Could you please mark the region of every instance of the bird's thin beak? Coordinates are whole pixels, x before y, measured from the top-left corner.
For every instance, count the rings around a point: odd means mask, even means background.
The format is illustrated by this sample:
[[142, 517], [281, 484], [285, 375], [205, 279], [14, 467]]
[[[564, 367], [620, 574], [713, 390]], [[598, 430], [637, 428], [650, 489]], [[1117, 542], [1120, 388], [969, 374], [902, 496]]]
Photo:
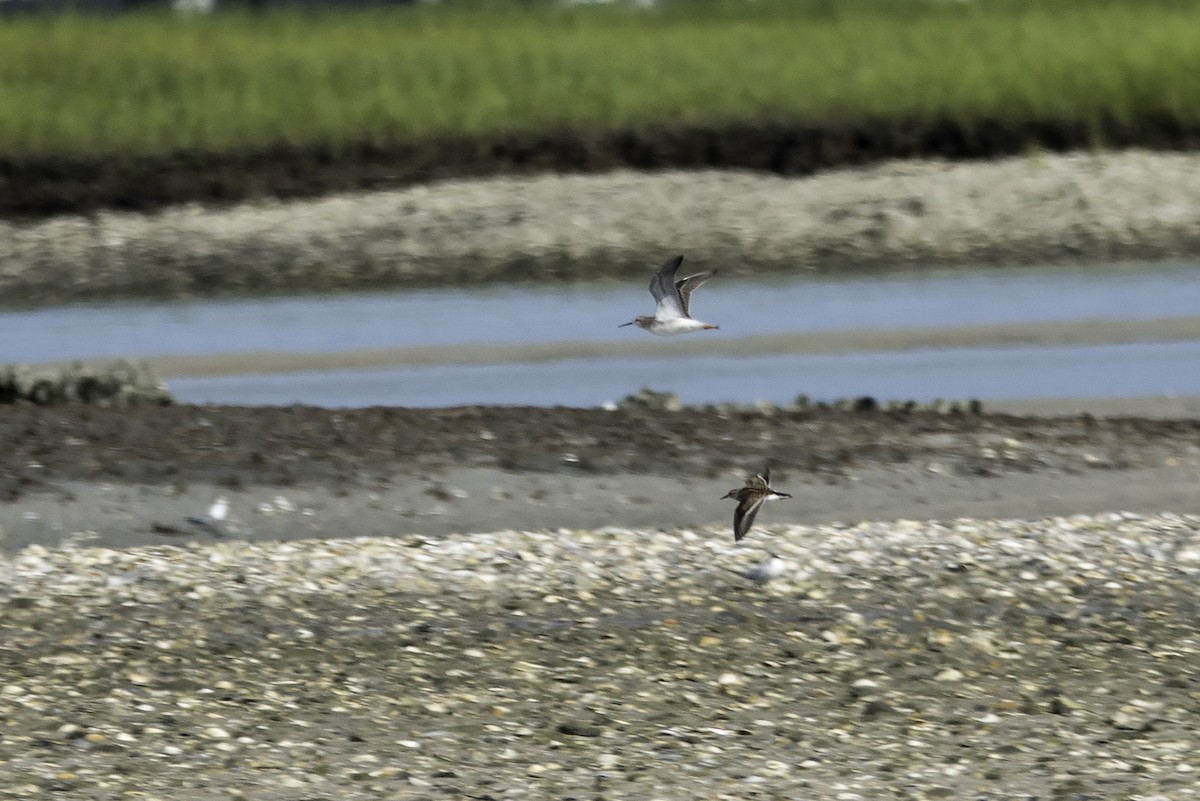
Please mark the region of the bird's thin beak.
[[710, 324], [705, 326], [705, 329], [719, 329], [719, 325], [714, 325]]
[[624, 324], [621, 324], [617, 327], [626, 327], [634, 324], [635, 321], [631, 321]]

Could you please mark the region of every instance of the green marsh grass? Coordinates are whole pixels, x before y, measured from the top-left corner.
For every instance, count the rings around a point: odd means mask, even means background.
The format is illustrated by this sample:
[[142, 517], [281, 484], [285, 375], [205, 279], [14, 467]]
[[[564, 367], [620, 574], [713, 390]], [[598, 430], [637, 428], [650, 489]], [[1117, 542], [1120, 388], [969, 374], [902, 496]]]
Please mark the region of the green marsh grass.
[[1056, 121], [1138, 120], [1152, 116], [1193, 124], [1200, 121], [1200, 3], [1068, 0], [795, 0], [702, 0], [654, 11], [592, 7], [566, 10], [535, 4], [515, 7], [494, 1], [409, 8], [327, 12], [224, 13], [198, 17], [143, 13], [108, 17], [64, 16], [0, 21], [0, 155], [150, 153], [189, 148], [221, 150], [288, 142], [332, 144], [370, 140], [386, 142], [440, 135], [684, 123], [701, 125], [753, 121], [853, 124], [871, 120]]

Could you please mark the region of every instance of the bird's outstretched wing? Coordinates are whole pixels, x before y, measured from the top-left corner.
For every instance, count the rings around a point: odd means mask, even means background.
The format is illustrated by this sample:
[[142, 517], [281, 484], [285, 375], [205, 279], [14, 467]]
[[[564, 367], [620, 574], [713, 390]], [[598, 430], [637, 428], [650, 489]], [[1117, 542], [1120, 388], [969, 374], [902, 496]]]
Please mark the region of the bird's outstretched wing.
[[686, 309], [681, 305], [675, 281], [675, 275], [684, 257], [680, 255], [665, 262], [653, 276], [650, 283], [650, 291], [656, 302], [655, 317], [659, 319], [686, 317]]
[[715, 269], [708, 272], [691, 276], [687, 278], [680, 280], [675, 283], [679, 301], [684, 317], [690, 317], [690, 297], [692, 292], [715, 275], [717, 271]]
[[742, 540], [748, 533], [755, 519], [765, 500], [765, 496], [761, 495], [745, 497], [735, 509], [734, 518], [734, 524], [735, 542]]

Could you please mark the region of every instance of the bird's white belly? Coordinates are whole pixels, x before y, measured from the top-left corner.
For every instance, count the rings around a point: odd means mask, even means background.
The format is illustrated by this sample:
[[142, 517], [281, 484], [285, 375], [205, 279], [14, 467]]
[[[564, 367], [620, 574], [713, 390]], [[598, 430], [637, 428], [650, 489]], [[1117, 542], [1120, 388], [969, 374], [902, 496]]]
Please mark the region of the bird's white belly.
[[661, 336], [672, 336], [684, 333], [701, 330], [705, 329], [705, 324], [696, 320], [684, 318], [674, 318], [666, 320], [656, 320], [652, 327], [649, 329], [651, 333]]

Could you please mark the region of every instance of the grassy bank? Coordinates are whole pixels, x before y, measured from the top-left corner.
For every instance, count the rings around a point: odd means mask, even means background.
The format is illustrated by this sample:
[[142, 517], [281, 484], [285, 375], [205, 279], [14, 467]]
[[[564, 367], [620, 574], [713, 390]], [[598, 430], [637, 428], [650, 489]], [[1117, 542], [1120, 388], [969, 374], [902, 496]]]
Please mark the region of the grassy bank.
[[1173, 2], [1130, 3], [1074, 1], [945, 3], [846, 0], [834, 3], [767, 1], [737, 8], [718, 2], [654, 11], [612, 8], [502, 10], [453, 6], [329, 13], [223, 14], [205, 18], [142, 14], [107, 18], [53, 17], [8, 21], [0, 30], [0, 149], [2, 155], [154, 153], [177, 149], [226, 150], [276, 142], [329, 143], [573, 127], [596, 128], [662, 123], [715, 124], [736, 120], [852, 124], [884, 118], [1094, 121], [1105, 118], [1131, 122], [1157, 115], [1192, 125], [1200, 119], [1200, 4]]

